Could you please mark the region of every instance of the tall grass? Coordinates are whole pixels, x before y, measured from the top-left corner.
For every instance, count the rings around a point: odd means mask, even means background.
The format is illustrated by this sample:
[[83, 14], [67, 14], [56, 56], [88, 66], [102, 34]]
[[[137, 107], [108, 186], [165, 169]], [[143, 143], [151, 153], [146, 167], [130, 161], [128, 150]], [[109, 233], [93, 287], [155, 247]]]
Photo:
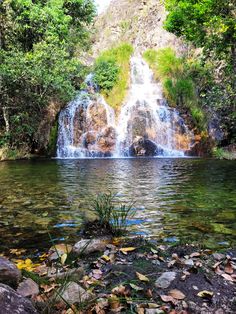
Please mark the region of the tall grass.
[[94, 199], [92, 203], [92, 208], [98, 216], [98, 220], [103, 228], [108, 228], [112, 231], [113, 235], [119, 235], [126, 232], [129, 219], [131, 219], [135, 214], [133, 207], [135, 203], [123, 204], [124, 203], [117, 204], [115, 199], [116, 195], [110, 192], [106, 193], [102, 193], [97, 195]]
[[203, 111], [199, 105], [196, 85], [193, 78], [192, 73], [194, 73], [193, 69], [196, 70], [196, 65], [190, 60], [184, 57], [177, 57], [174, 51], [170, 48], [165, 48], [157, 50], [151, 49], [147, 50], [144, 54], [144, 58], [148, 63], [154, 72], [155, 78], [161, 81], [164, 89], [164, 93], [170, 105], [174, 107], [187, 108], [191, 115], [195, 124], [199, 130], [203, 130], [205, 127], [205, 117]]
[[116, 47], [105, 51], [98, 57], [101, 60], [106, 60], [113, 59], [119, 67], [119, 76], [112, 89], [108, 91], [106, 90], [101, 91], [107, 102], [111, 106], [115, 109], [118, 110], [126, 96], [129, 85], [130, 71], [130, 58], [133, 52], [133, 48], [130, 44], [126, 43], [122, 43]]

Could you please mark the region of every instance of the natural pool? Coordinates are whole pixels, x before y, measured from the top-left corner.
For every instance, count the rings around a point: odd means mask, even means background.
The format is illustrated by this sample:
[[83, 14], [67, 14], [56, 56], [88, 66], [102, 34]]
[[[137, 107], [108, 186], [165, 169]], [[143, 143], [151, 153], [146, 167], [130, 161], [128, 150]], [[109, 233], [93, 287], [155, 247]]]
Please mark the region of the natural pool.
[[163, 241], [172, 242], [185, 240], [197, 241], [210, 247], [228, 246], [234, 244], [236, 239], [236, 161], [222, 161], [207, 159], [168, 159], [153, 158], [149, 159], [101, 159], [67, 160], [48, 160], [5, 162], [0, 163], [0, 250], [6, 250], [12, 248], [46, 249], [49, 245], [49, 234], [58, 242], [64, 240], [72, 242], [77, 238], [85, 216], [89, 216], [91, 212], [89, 204], [92, 196], [99, 192], [104, 192], [111, 190], [118, 193], [118, 198], [123, 201], [136, 201], [137, 214], [129, 227], [132, 233], [145, 235], [154, 237]]

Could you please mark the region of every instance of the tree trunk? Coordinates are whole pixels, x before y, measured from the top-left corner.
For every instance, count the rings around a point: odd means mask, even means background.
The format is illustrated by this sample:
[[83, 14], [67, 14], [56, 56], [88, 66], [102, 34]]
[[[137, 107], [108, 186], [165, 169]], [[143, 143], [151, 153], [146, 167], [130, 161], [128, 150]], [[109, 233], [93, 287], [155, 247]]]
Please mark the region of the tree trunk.
[[7, 107], [3, 107], [3, 116], [5, 123], [6, 129], [6, 133], [9, 133], [10, 129], [9, 116], [8, 108]]

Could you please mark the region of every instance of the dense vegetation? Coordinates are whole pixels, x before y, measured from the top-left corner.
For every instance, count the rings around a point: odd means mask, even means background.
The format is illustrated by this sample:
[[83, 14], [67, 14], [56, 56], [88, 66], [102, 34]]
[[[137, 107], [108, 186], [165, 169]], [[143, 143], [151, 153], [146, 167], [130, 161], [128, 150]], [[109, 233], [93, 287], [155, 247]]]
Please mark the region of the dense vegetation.
[[197, 77], [196, 72], [199, 76], [199, 73], [203, 74], [204, 71], [197, 62], [185, 57], [177, 57], [174, 51], [170, 48], [156, 50], [150, 49], [144, 53], [144, 57], [150, 66], [152, 68], [157, 79], [161, 81], [163, 85], [165, 95], [170, 105], [176, 107], [180, 110], [185, 109], [190, 112], [194, 123], [198, 129], [198, 131], [205, 131], [205, 117], [198, 98], [197, 91], [198, 93], [197, 84]]
[[0, 125], [6, 125], [5, 129], [0, 131], [0, 146], [7, 146], [14, 149], [24, 146], [29, 147], [37, 147], [37, 141], [34, 136], [43, 114], [45, 105], [54, 100], [64, 103], [71, 99], [84, 77], [85, 68], [80, 62], [78, 57], [81, 51], [89, 45], [89, 35], [88, 26], [92, 21], [95, 14], [95, 9], [93, 0], [2, 0], [0, 6], [0, 13], [1, 17], [0, 24], [1, 50], [0, 54], [1, 60], [0, 68], [1, 80], [0, 100], [1, 104]]
[[165, 26], [167, 30], [177, 35], [182, 37], [196, 47], [202, 49], [199, 58], [202, 65], [212, 70], [212, 75], [204, 83], [204, 90], [200, 94], [201, 100], [208, 109], [208, 111], [215, 111], [221, 118], [221, 124], [227, 137], [225, 144], [235, 142], [236, 136], [236, 96], [235, 92], [236, 86], [236, 8], [235, 1], [231, 0], [166, 0], [165, 3], [169, 13], [166, 20]]
[[102, 94], [104, 95], [109, 105], [118, 110], [120, 106], [125, 97], [128, 88], [129, 80], [130, 68], [129, 66], [130, 58], [133, 52], [133, 48], [130, 44], [124, 43], [116, 47], [105, 51], [100, 55], [96, 61], [94, 70], [95, 74], [95, 80], [98, 84], [101, 89]]

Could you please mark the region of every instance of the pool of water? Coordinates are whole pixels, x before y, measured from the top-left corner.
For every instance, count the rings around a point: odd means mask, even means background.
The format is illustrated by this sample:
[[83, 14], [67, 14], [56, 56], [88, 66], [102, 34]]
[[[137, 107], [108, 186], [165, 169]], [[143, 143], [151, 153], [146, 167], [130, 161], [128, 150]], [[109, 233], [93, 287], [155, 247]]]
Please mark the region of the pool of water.
[[57, 241], [75, 241], [78, 237], [84, 218], [91, 215], [90, 203], [94, 194], [110, 190], [118, 194], [117, 198], [121, 201], [135, 201], [136, 215], [129, 223], [131, 233], [154, 237], [164, 242], [191, 241], [198, 241], [210, 247], [227, 246], [234, 244], [236, 237], [236, 162], [198, 159], [101, 159], [79, 160], [52, 160], [5, 162], [0, 163], [0, 250], [6, 250], [12, 248], [44, 249], [50, 246], [49, 235]]

